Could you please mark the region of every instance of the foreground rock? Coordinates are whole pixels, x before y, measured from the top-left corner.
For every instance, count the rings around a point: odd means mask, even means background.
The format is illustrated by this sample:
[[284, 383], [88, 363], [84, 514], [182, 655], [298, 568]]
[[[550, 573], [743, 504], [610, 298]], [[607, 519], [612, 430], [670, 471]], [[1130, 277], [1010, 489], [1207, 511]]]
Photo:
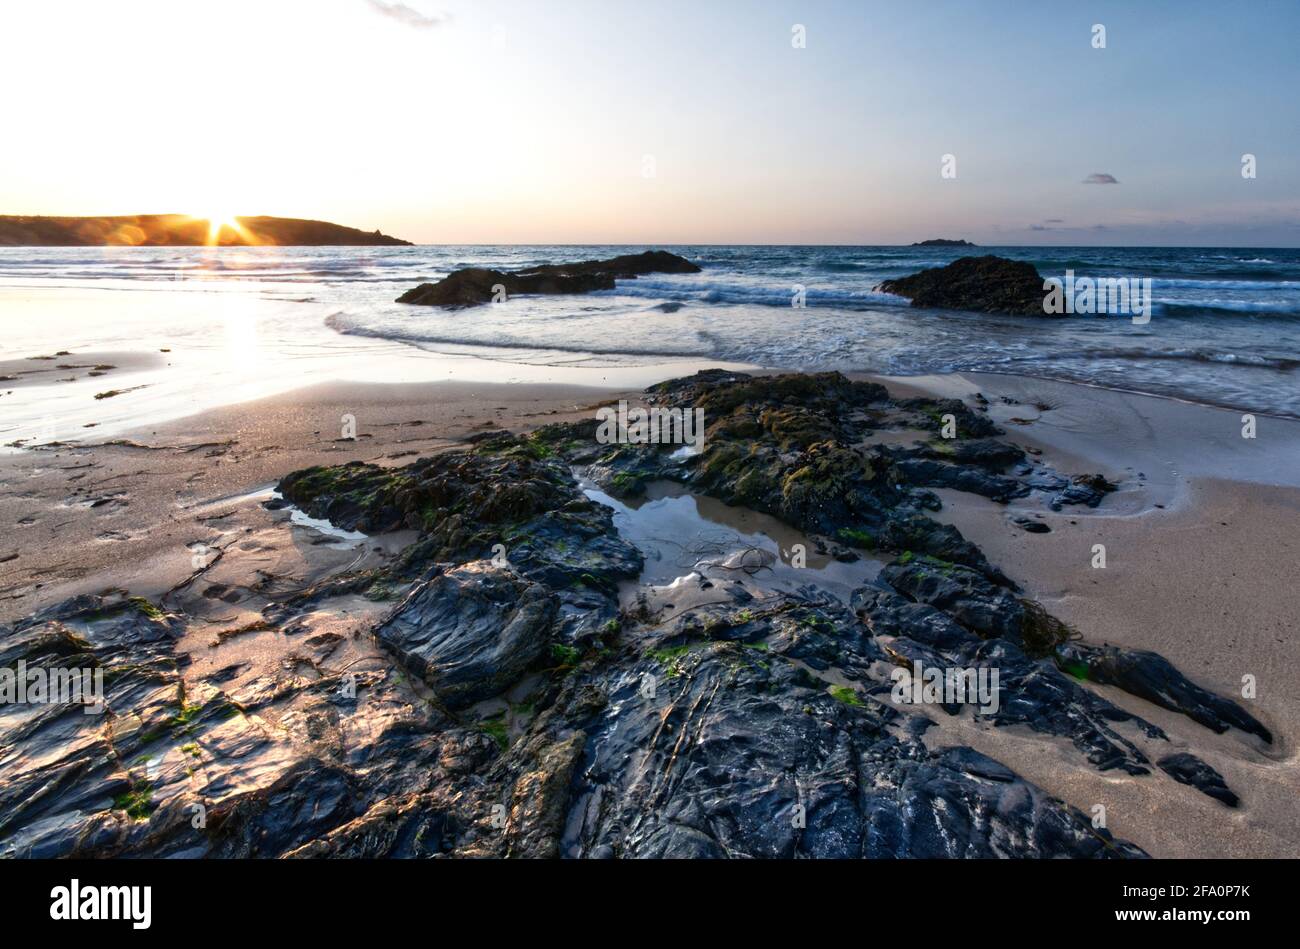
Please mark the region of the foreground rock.
[[[1141, 857], [1141, 851], [1093, 829], [1084, 814], [1063, 805], [995, 761], [964, 747], [929, 751], [918, 737], [927, 723], [875, 702], [852, 705], [828, 695], [824, 684], [784, 657], [762, 658], [763, 654], [734, 645], [705, 645], [684, 664], [662, 699], [645, 699], [634, 675], [613, 691], [608, 710], [588, 726], [587, 748], [579, 767], [571, 824], [563, 842], [564, 855], [580, 857], [719, 858], [732, 856], [856, 858], [1051, 857]], [[632, 669], [649, 675], [657, 671], [653, 661]]]
[[424, 283], [401, 295], [396, 302], [430, 306], [471, 306], [491, 302], [502, 292], [509, 296], [520, 294], [582, 294], [614, 288], [617, 279], [633, 279], [637, 276], [654, 273], [688, 274], [700, 272], [700, 268], [683, 257], [664, 251], [647, 251], [641, 254], [623, 255], [605, 260], [593, 260], [541, 266], [510, 272], [481, 268], [469, 268], [456, 271], [436, 283]]
[[498, 694], [520, 679], [550, 644], [552, 626], [558, 607], [558, 599], [540, 585], [520, 579], [504, 568], [482, 561], [455, 568], [418, 585], [376, 632], [381, 643], [393, 650], [404, 664], [420, 674], [448, 707], [459, 708]]
[[884, 281], [875, 289], [909, 298], [913, 307], [962, 310], [1000, 314], [1044, 316], [1044, 280], [1032, 264], [989, 255], [978, 257], [963, 257], [943, 267], [926, 269], [906, 277]]
[[[706, 408], [706, 439], [690, 453], [669, 444], [600, 443], [594, 423], [549, 426], [526, 437], [496, 432], [398, 469], [358, 463], [296, 471], [279, 482], [284, 501], [347, 530], [415, 532], [401, 556], [367, 571], [344, 566], [312, 585], [260, 580], [256, 620], [224, 633], [196, 614], [212, 590], [196, 593], [181, 612], [119, 593], [74, 599], [0, 630], [0, 663], [49, 670], [86, 666], [104, 669], [104, 713], [66, 705], [0, 705], [0, 852], [11, 856], [300, 857], [1143, 857], [1142, 850], [1092, 826], [1090, 817], [944, 732], [950, 716], [978, 729], [1009, 728], [1126, 780], [1178, 782], [1232, 806], [1237, 797], [1214, 768], [1175, 747], [1157, 726], [1109, 701], [1092, 683], [1107, 684], [1215, 729], [1271, 740], [1269, 731], [1233, 701], [1205, 691], [1155, 654], [1091, 646], [1022, 592], [953, 527], [936, 523], [934, 483], [982, 493], [991, 478], [1047, 505], [1071, 482], [1003, 442], [989, 418], [957, 401], [893, 400], [883, 388], [833, 374], [763, 377], [712, 371], [652, 388], [653, 405]], [[769, 562], [735, 549], [658, 587], [639, 584], [644, 554], [620, 536], [612, 509], [587, 498], [574, 471], [629, 500], [658, 478], [777, 516], [838, 558], [888, 561], [841, 600], [810, 582], [790, 591], [768, 584]], [[893, 671], [918, 665], [998, 674], [978, 705], [968, 696], [898, 697]], [[895, 428], [936, 435], [950, 414], [959, 436], [903, 446], [874, 436]], [[196, 640], [232, 650], [230, 662], [194, 663]], [[330, 621], [361, 615], [350, 635], [329, 631]]]

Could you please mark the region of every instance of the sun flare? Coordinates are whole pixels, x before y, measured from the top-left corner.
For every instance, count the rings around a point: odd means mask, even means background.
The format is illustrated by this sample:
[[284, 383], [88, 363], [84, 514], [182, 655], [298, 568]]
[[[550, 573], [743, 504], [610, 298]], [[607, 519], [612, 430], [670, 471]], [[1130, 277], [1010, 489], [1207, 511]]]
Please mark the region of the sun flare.
[[224, 210], [211, 212], [194, 216], [208, 222], [207, 244], [216, 245], [220, 243], [220, 235], [223, 230], [228, 230], [242, 237], [246, 237], [246, 232], [235, 214]]

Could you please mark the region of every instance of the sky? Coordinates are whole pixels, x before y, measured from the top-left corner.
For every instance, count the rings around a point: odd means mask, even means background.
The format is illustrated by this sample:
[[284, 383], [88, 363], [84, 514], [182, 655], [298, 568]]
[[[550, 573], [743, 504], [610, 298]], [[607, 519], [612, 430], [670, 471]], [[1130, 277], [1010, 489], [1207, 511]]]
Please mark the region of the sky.
[[[520, 0], [186, 0], [62, 0], [56, 3], [3, 1], [0, 76], [0, 214], [265, 214], [322, 219], [427, 243], [906, 243], [933, 237], [965, 238], [983, 244], [1300, 246], [1300, 2], [1134, 2], [698, 0]], [[1241, 175], [1246, 154], [1255, 156], [1255, 178]]]

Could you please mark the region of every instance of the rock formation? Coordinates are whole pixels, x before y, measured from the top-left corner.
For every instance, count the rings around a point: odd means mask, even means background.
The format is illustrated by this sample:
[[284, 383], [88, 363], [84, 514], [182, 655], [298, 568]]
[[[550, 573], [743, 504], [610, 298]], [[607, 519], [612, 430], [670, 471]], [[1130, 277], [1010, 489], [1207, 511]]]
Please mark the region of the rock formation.
[[647, 251], [640, 254], [620, 256], [605, 260], [593, 260], [541, 266], [510, 272], [481, 268], [468, 268], [455, 271], [436, 283], [424, 283], [401, 295], [396, 302], [430, 306], [471, 306], [494, 301], [500, 292], [508, 296], [519, 294], [582, 294], [614, 288], [617, 279], [633, 279], [640, 275], [655, 273], [689, 274], [701, 272], [698, 266], [682, 257], [665, 251]]
[[[1269, 744], [1270, 731], [1234, 701], [1198, 686], [1158, 655], [1090, 644], [1022, 591], [954, 528], [928, 517], [941, 504], [927, 485], [1085, 505], [1095, 498], [1061, 491], [1077, 481], [1104, 496], [1096, 478], [1069, 479], [1024, 456], [981, 411], [952, 400], [892, 399], [884, 388], [833, 373], [760, 377], [712, 370], [650, 388], [646, 397], [656, 407], [705, 407], [708, 428], [700, 451], [684, 454], [671, 445], [598, 443], [595, 422], [549, 425], [526, 437], [496, 431], [398, 469], [359, 463], [294, 472], [279, 483], [284, 501], [346, 529], [415, 532], [403, 555], [381, 570], [343, 568], [302, 589], [263, 575], [239, 592], [213, 585], [188, 602], [234, 593], [258, 609], [258, 622], [216, 636], [264, 635], [288, 653], [257, 667], [256, 652], [198, 669], [181, 641], [205, 625], [177, 598], [158, 603], [118, 593], [79, 597], [0, 628], [0, 666], [34, 669], [102, 668], [106, 684], [102, 715], [55, 703], [0, 717], [0, 853], [13, 856], [414, 857], [1138, 857], [1144, 854], [991, 757], [925, 733], [965, 707], [945, 697], [929, 710], [896, 700], [890, 670], [914, 665], [999, 671], [996, 706], [978, 711], [978, 728], [1012, 728], [1072, 747], [1081, 767], [1122, 772], [1129, 780], [1178, 782], [1232, 806], [1237, 798], [1214, 769], [1173, 745], [1160, 728], [1087, 686], [1098, 682], [1245, 741]], [[773, 515], [805, 533], [810, 546], [853, 561], [865, 550], [888, 565], [845, 601], [808, 585], [793, 593], [768, 587], [761, 560], [751, 573], [699, 565], [667, 587], [638, 586], [644, 555], [616, 530], [613, 509], [585, 494], [574, 469], [613, 495], [634, 498], [654, 479]], [[342, 613], [369, 617], [352, 641], [317, 627]], [[871, 442], [872, 432], [905, 429], [924, 433], [913, 446]], [[946, 414], [957, 418], [957, 438], [938, 436]]]
[[962, 257], [942, 267], [926, 269], [906, 277], [883, 281], [875, 289], [909, 298], [913, 307], [963, 310], [1002, 314], [1044, 316], [1044, 281], [1032, 264], [989, 255], [978, 257]]

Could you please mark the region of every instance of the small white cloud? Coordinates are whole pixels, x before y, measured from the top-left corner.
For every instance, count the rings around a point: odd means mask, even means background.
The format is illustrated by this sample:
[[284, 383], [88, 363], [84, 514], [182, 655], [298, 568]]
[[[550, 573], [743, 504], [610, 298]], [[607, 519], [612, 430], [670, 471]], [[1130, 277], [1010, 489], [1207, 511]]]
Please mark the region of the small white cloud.
[[1086, 184], [1118, 184], [1119, 182], [1113, 175], [1105, 173], [1092, 173], [1082, 182]]
[[450, 18], [448, 14], [427, 15], [401, 2], [384, 2], [384, 0], [366, 0], [376, 12], [409, 26], [422, 29], [435, 27], [445, 24]]

